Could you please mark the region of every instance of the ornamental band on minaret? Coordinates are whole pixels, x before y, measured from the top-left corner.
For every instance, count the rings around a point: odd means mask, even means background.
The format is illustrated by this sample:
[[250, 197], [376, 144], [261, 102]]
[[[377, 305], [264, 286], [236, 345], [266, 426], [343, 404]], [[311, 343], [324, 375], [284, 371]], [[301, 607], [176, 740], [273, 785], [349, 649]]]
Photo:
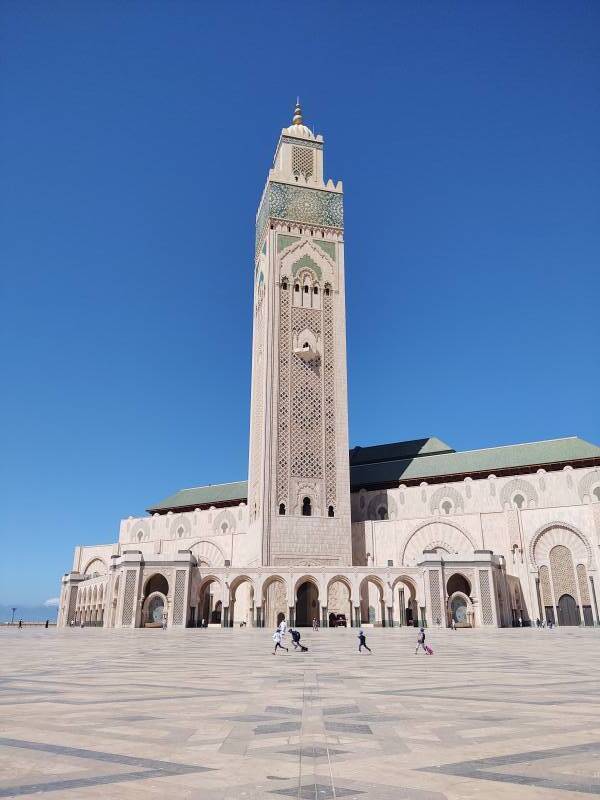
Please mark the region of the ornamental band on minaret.
[[257, 216], [256, 240], [249, 487], [250, 525], [262, 534], [262, 563], [328, 565], [351, 563], [344, 280], [343, 209], [342, 184], [323, 180], [323, 139], [303, 124], [301, 108], [297, 103], [292, 125], [282, 130]]

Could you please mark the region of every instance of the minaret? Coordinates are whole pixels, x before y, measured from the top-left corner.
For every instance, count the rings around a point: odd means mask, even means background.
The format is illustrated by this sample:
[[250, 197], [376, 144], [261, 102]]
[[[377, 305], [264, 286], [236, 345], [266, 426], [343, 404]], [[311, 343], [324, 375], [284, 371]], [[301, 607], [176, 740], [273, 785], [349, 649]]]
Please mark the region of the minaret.
[[282, 130], [256, 218], [252, 383], [248, 503], [250, 530], [262, 539], [262, 564], [351, 565], [351, 555], [344, 278], [343, 209], [342, 184], [323, 180], [323, 136], [317, 136], [304, 124], [299, 100], [290, 126]]

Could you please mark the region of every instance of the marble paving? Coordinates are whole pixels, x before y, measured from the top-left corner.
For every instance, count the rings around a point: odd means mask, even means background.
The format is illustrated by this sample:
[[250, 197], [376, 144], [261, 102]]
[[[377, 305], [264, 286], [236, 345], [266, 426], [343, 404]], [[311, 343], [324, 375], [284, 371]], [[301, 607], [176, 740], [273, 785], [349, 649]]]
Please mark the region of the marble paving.
[[577, 799], [600, 797], [600, 629], [428, 631], [434, 656], [416, 655], [414, 629], [367, 629], [367, 641], [374, 653], [358, 653], [355, 629], [302, 632], [310, 652], [273, 653], [270, 630], [57, 630], [1, 628], [0, 639], [0, 798], [81, 798], [247, 800], [355, 798], [359, 800]]

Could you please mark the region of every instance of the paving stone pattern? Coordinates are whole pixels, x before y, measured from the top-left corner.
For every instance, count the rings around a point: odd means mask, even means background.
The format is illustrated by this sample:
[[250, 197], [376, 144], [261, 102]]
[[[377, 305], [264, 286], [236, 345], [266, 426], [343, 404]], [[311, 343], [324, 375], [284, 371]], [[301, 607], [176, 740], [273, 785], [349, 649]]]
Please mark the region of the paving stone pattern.
[[271, 631], [251, 629], [189, 631], [73, 629], [60, 631], [0, 628], [0, 798], [80, 798], [237, 800], [359, 798], [371, 800], [466, 800], [477, 797], [527, 800], [599, 797], [600, 791], [600, 629], [458, 631], [428, 632], [435, 656], [414, 655], [414, 629], [376, 629], [366, 632], [373, 654], [357, 652], [356, 631], [342, 629], [303, 633], [309, 652], [272, 653]]

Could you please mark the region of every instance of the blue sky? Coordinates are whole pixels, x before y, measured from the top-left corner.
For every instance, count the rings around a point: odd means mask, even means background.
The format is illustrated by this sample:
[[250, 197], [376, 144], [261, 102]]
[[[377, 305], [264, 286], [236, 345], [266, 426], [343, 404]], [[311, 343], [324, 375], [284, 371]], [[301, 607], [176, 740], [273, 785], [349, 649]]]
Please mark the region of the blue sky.
[[289, 123], [296, 94], [302, 97], [306, 120], [326, 137], [326, 174], [345, 184], [350, 439], [354, 446], [437, 434], [459, 450], [576, 434], [600, 443], [598, 412], [600, 140], [598, 2], [403, 3], [306, 2], [300, 7], [282, 3], [130, 2], [6, 2], [2, 11], [0, 252], [2, 267], [2, 495], [0, 604], [37, 604], [58, 593], [60, 577], [70, 566], [74, 544], [116, 541], [120, 517], [135, 515], [180, 487], [245, 478], [247, 467], [254, 214], [280, 129]]

